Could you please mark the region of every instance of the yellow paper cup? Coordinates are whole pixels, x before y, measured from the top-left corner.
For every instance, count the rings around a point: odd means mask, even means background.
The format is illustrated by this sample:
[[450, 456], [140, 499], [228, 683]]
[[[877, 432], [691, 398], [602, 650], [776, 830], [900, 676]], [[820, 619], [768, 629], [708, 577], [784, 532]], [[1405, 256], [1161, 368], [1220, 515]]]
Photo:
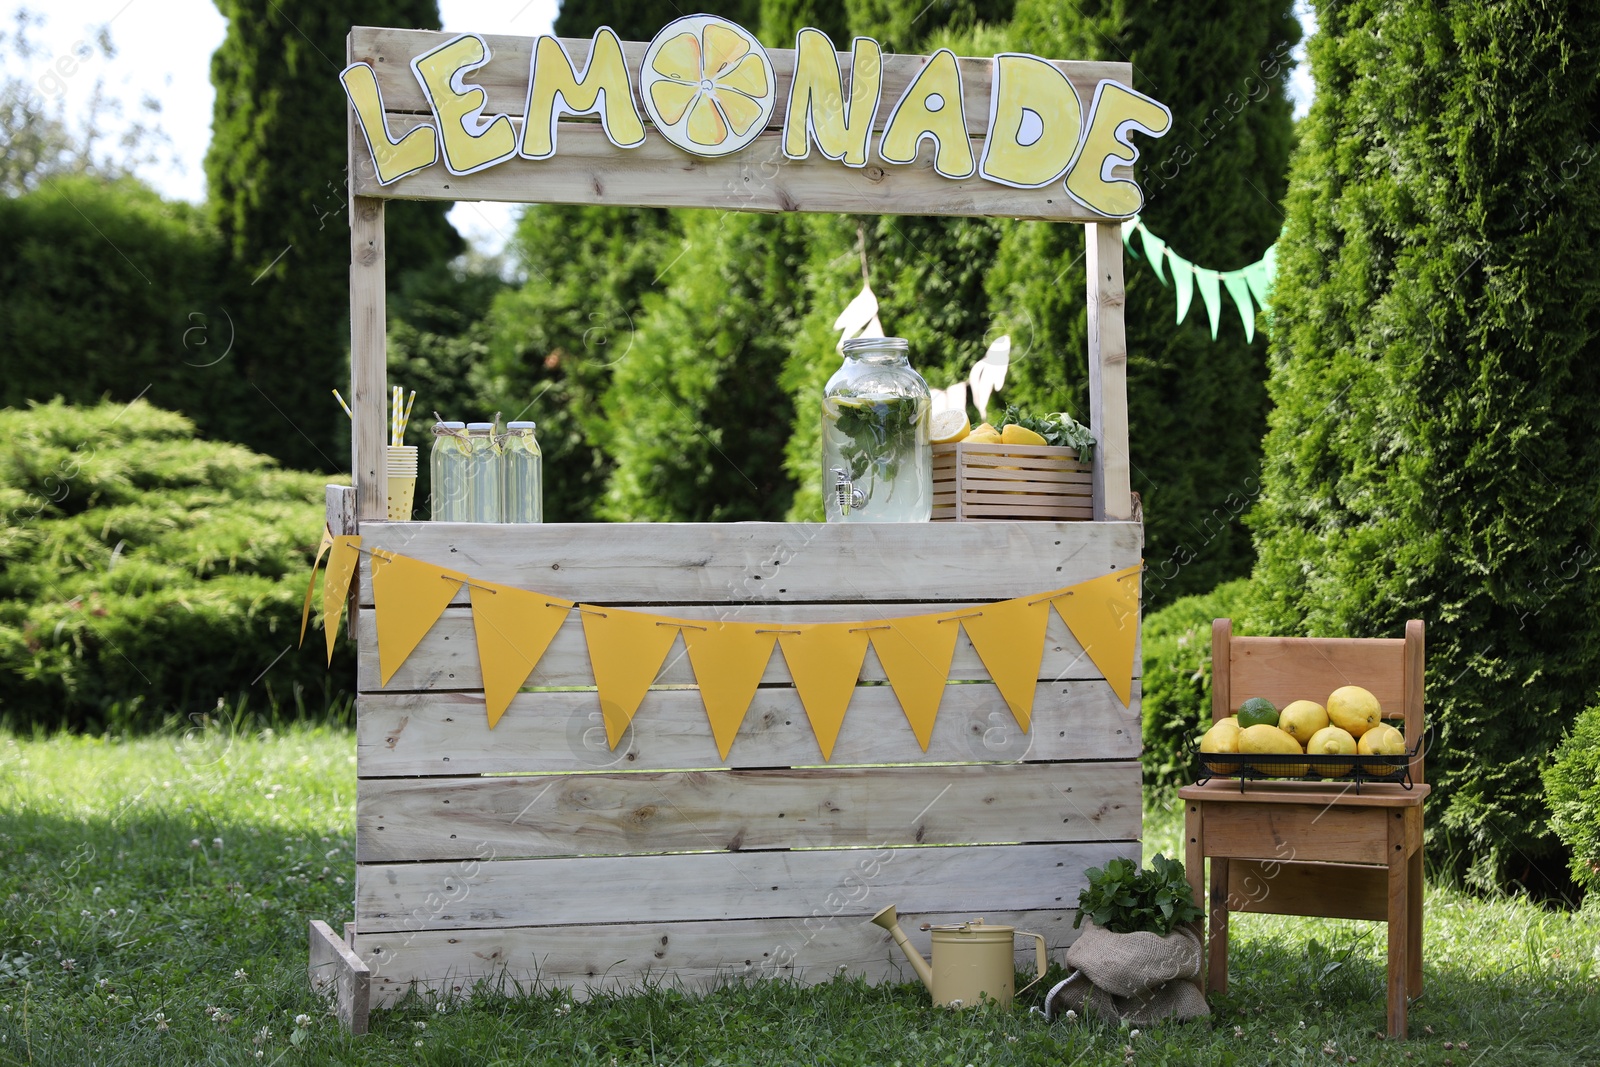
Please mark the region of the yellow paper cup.
[[407, 521], [411, 520], [417, 477], [417, 446], [388, 446], [386, 464], [387, 514], [390, 521]]

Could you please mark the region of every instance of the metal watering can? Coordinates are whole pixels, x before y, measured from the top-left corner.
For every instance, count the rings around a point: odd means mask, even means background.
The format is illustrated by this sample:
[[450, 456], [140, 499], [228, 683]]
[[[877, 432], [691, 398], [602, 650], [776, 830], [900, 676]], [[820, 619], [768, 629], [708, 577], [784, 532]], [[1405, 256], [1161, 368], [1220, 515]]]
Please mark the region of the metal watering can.
[[869, 920], [889, 932], [931, 994], [935, 1005], [956, 1008], [978, 1004], [983, 997], [1008, 1009], [1014, 996], [1014, 940], [1016, 936], [1034, 937], [1036, 944], [1037, 981], [1044, 976], [1048, 967], [1044, 937], [1009, 926], [985, 924], [982, 918], [951, 925], [930, 926], [924, 923], [922, 929], [932, 931], [932, 966], [914, 949], [897, 920], [896, 906], [888, 905]]

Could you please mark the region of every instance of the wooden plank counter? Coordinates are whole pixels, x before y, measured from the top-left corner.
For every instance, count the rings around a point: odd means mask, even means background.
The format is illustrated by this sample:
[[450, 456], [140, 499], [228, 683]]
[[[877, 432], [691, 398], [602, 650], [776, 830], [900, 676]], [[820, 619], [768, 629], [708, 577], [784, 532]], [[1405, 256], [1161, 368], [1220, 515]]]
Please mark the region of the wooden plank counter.
[[[368, 562], [360, 574], [356, 915], [350, 945], [369, 970], [374, 1004], [387, 1005], [411, 988], [469, 993], [479, 980], [570, 985], [576, 994], [630, 988], [667, 972], [693, 987], [739, 973], [823, 980], [844, 972], [878, 979], [910, 975], [886, 933], [865, 920], [888, 902], [899, 906], [907, 926], [981, 916], [1043, 933], [1055, 950], [1068, 943], [1083, 870], [1118, 856], [1140, 856], [1139, 683], [1125, 708], [1070, 632], [1052, 614], [1029, 732], [1023, 733], [963, 635], [927, 752], [922, 751], [870, 650], [830, 763], [824, 763], [782, 656], [777, 650], [726, 761], [720, 760], [679, 638], [617, 749], [608, 747], [579, 622], [571, 618], [494, 731], [488, 730], [469, 607], [450, 607], [387, 687], [379, 684]], [[1142, 532], [1136, 523], [557, 525], [520, 527], [363, 522], [363, 548], [389, 550], [473, 576], [589, 603], [633, 607], [679, 617], [785, 622], [869, 620], [970, 606], [1065, 586], [1137, 564]]]

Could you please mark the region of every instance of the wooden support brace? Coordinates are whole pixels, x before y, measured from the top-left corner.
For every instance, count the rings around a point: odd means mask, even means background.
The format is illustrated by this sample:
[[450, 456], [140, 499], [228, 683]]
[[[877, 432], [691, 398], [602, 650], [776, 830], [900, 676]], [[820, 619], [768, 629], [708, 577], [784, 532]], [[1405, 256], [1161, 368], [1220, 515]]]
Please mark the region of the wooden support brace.
[[1086, 224], [1088, 363], [1091, 430], [1098, 446], [1093, 465], [1094, 521], [1127, 521], [1133, 518], [1130, 472], [1128, 414], [1126, 388], [1127, 355], [1124, 316], [1125, 296], [1120, 224], [1114, 223]]
[[356, 505], [356, 492], [354, 487], [330, 484], [325, 487], [325, 512], [328, 529], [335, 536], [357, 534]]
[[309, 922], [309, 957], [308, 976], [314, 993], [335, 996], [340, 1023], [353, 1035], [361, 1035], [368, 1031], [371, 974], [369, 968], [328, 924], [318, 919]]
[[380, 520], [387, 518], [386, 457], [388, 401], [386, 379], [385, 211], [384, 200], [366, 197], [351, 198], [351, 348], [352, 468], [356, 497], [357, 522]]

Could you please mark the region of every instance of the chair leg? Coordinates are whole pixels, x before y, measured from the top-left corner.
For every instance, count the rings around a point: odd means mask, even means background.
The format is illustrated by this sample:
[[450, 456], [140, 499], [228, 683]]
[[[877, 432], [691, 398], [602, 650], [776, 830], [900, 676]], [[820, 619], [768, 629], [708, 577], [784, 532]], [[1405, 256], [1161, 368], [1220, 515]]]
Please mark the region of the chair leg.
[[1228, 904], [1229, 860], [1212, 857], [1210, 863], [1209, 925], [1210, 933], [1207, 948], [1206, 990], [1225, 995], [1228, 984], [1228, 959], [1229, 917]]
[[1388, 1034], [1390, 1038], [1404, 1040], [1407, 1035], [1407, 983], [1410, 972], [1409, 953], [1410, 939], [1409, 920], [1411, 908], [1409, 878], [1410, 860], [1407, 854], [1403, 815], [1397, 811], [1396, 818], [1390, 821], [1389, 860], [1387, 871], [1387, 1000]]
[[1197, 936], [1202, 947], [1200, 983], [1203, 989], [1207, 978], [1207, 972], [1204, 947], [1207, 943], [1206, 936], [1207, 927], [1205, 915], [1207, 897], [1205, 887], [1205, 864], [1203, 846], [1201, 838], [1202, 826], [1199, 806], [1191, 802], [1186, 805], [1185, 822], [1185, 871], [1193, 902], [1202, 910], [1200, 919], [1190, 924]]
[[1424, 883], [1422, 842], [1418, 840], [1413, 843], [1408, 872], [1408, 930], [1410, 939], [1407, 952], [1409, 971], [1407, 982], [1407, 995], [1413, 1000], [1423, 994], [1423, 903]]

